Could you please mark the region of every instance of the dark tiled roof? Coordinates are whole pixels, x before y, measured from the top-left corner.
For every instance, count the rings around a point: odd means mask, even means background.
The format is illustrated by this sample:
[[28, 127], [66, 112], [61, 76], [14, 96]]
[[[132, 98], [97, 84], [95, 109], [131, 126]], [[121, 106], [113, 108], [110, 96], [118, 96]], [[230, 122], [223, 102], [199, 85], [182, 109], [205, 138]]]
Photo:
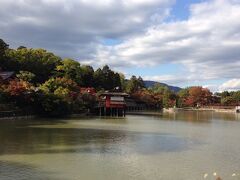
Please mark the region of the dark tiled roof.
[[6, 80], [11, 77], [14, 73], [15, 72], [0, 72], [0, 77], [4, 80]]

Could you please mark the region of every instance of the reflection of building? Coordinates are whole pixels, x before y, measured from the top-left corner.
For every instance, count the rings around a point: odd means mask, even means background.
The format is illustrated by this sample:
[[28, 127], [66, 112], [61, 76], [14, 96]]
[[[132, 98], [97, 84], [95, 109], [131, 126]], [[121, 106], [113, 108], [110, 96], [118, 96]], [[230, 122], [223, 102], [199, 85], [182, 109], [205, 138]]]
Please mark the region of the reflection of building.
[[127, 93], [113, 92], [104, 92], [99, 95], [100, 100], [99, 101], [99, 107], [98, 105], [99, 111], [99, 115], [102, 116], [102, 115], [107, 116], [125, 116], [126, 110], [126, 105], [125, 98], [129, 96]]

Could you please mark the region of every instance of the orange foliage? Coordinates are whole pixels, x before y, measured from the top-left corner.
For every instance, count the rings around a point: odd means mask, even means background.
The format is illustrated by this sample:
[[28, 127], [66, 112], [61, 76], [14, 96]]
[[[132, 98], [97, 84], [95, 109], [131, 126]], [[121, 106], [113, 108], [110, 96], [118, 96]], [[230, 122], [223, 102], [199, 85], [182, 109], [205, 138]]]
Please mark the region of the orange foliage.
[[154, 93], [151, 91], [145, 89], [143, 90], [139, 90], [135, 92], [131, 95], [135, 100], [144, 102], [145, 103], [150, 106], [157, 106], [162, 105], [163, 95], [158, 93]]
[[12, 96], [18, 96], [31, 91], [33, 90], [33, 86], [29, 83], [25, 81], [21, 80], [14, 79], [14, 80], [9, 81], [9, 83], [5, 85], [2, 85], [2, 87], [3, 91], [7, 93]]
[[192, 107], [200, 105], [199, 106], [207, 105], [211, 104], [212, 100], [212, 94], [209, 89], [198, 86], [194, 87], [190, 87], [188, 91], [189, 91], [189, 93], [188, 97], [186, 97], [183, 101], [185, 106], [192, 106]]

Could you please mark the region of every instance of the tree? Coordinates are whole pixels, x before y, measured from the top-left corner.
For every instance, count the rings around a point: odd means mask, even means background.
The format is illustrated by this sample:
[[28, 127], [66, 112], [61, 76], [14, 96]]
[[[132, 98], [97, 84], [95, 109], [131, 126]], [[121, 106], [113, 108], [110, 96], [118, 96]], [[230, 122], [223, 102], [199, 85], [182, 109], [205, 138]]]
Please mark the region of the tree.
[[43, 116], [47, 114], [51, 116], [62, 116], [67, 115], [73, 112], [74, 108], [78, 107], [78, 110], [82, 105], [82, 101], [80, 93], [80, 89], [77, 84], [77, 83], [70, 79], [68, 79], [64, 77], [63, 78], [57, 77], [59, 78], [51, 78], [39, 87], [38, 97], [37, 95], [38, 102], [35, 109], [38, 109], [38, 113]]
[[123, 73], [119, 73], [120, 80], [121, 84], [121, 89], [124, 91], [126, 91], [126, 87], [127, 83], [125, 76]]
[[57, 95], [53, 94], [49, 94], [39, 93], [37, 95], [37, 100], [35, 104], [35, 109], [37, 114], [44, 117], [60, 117], [69, 115], [72, 111], [72, 106], [66, 101]]
[[136, 91], [135, 90], [132, 94], [132, 97], [137, 101], [143, 102], [149, 107], [155, 107], [156, 103], [156, 102], [152, 93], [152, 92], [146, 89], [140, 89]]
[[21, 49], [13, 50], [13, 49], [6, 51], [6, 54], [9, 59], [8, 61], [10, 62], [8, 66], [9, 69], [13, 71], [19, 72], [20, 71], [28, 71], [36, 75], [34, 79], [34, 83], [42, 83], [44, 82], [51, 77], [52, 77], [55, 71], [57, 65], [58, 66], [61, 62], [61, 58], [43, 49], [35, 49], [19, 48]]
[[0, 57], [3, 58], [1, 57], [5, 56], [5, 51], [8, 49], [9, 45], [5, 43], [1, 38], [0, 40]]
[[35, 76], [36, 75], [28, 71], [21, 71], [15, 76], [18, 78], [24, 81], [31, 82], [34, 80]]
[[138, 86], [141, 88], [145, 88], [145, 84], [141, 76], [139, 76], [137, 80], [138, 82]]
[[228, 91], [224, 91], [219, 95], [223, 98], [225, 98], [231, 95], [230, 94]]
[[0, 40], [0, 68], [4, 70], [7, 70], [8, 68], [8, 60], [6, 55], [6, 51], [8, 50], [9, 45], [5, 43], [1, 38]]
[[172, 107], [174, 107], [176, 105], [177, 97], [174, 92], [173, 93], [170, 89], [169, 91], [169, 88], [165, 88], [167, 89], [164, 89], [163, 96], [163, 106], [167, 108]]
[[190, 99], [191, 97], [193, 100], [193, 104], [194, 106], [201, 105], [206, 105], [211, 103], [211, 101], [212, 93], [208, 90], [210, 89], [199, 87], [191, 87], [189, 90]]
[[240, 91], [233, 92], [235, 91], [227, 92], [229, 91], [225, 91], [219, 94], [221, 97], [221, 103], [222, 105], [226, 105], [235, 106], [240, 104]]
[[112, 71], [107, 65], [102, 68], [103, 69], [98, 68], [94, 73], [94, 77], [95, 87], [99, 89], [112, 90], [117, 87], [121, 87], [121, 82], [119, 74]]
[[92, 67], [91, 66], [87, 66], [83, 65], [85, 66], [81, 66], [81, 70], [82, 86], [85, 87], [93, 87], [94, 85], [94, 71]]
[[12, 80], [7, 84], [2, 86], [2, 87], [4, 91], [5, 92], [12, 96], [24, 96], [24, 94], [28, 94], [28, 93], [33, 91], [34, 89], [34, 88], [30, 83], [23, 80], [19, 80], [16, 79]]
[[189, 88], [184, 88], [186, 89], [181, 89], [178, 93], [178, 98], [179, 96], [178, 100], [178, 104], [177, 102], [178, 107], [183, 107], [187, 105], [187, 100], [189, 96]]
[[144, 83], [141, 77], [136, 78], [136, 76], [132, 76], [128, 82], [127, 80], [126, 91], [126, 92], [131, 93], [133, 93], [145, 87], [144, 84]]
[[151, 90], [155, 93], [158, 93], [163, 94], [165, 90], [166, 91], [168, 88], [167, 86], [163, 86], [163, 85], [159, 83], [156, 83], [153, 85], [154, 86], [149, 89]]
[[236, 102], [237, 103], [239, 104], [240, 102], [240, 91], [238, 91], [234, 92], [234, 94], [232, 96], [233, 98]]
[[233, 105], [233, 106], [237, 104], [236, 100], [231, 96], [228, 96], [221, 99], [221, 104], [224, 105], [229, 106]]
[[208, 105], [212, 103], [213, 101], [212, 93], [211, 93], [209, 89], [200, 87], [201, 86], [194, 86], [192, 87], [191, 87], [181, 90], [178, 95], [179, 95], [179, 103], [177, 103], [181, 106], [186, 106], [195, 107], [201, 105]]
[[7, 84], [2, 85], [0, 89], [2, 89], [1, 91], [6, 100], [6, 96], [7, 98], [8, 103], [12, 102], [19, 106], [21, 108], [23, 108], [29, 106], [34, 102], [33, 95], [35, 89], [33, 85], [32, 87], [32, 84], [26, 81], [15, 79], [13, 79]]
[[59, 97], [66, 98], [66, 100], [70, 98], [74, 98], [74, 94], [79, 93], [80, 93], [80, 89], [76, 83], [72, 80], [64, 77], [62, 78], [51, 78], [39, 87], [39, 90], [43, 91], [46, 94], [53, 94]]
[[83, 82], [81, 75], [81, 68], [80, 63], [71, 59], [64, 59], [61, 63], [61, 64], [56, 67], [57, 75], [57, 77], [64, 77], [72, 80], [76, 82], [77, 84], [81, 85], [83, 84], [82, 80]]

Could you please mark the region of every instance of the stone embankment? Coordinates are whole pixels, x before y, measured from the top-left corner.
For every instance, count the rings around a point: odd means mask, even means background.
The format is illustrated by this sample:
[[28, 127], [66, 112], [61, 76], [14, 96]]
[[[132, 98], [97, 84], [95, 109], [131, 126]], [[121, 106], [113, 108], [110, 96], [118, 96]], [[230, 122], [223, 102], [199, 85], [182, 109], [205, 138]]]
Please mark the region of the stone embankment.
[[207, 107], [204, 107], [200, 108], [165, 108], [164, 107], [163, 112], [168, 112], [170, 113], [182, 111], [212, 111], [217, 112], [232, 113], [236, 113], [236, 109], [231, 107], [232, 108], [221, 108]]

